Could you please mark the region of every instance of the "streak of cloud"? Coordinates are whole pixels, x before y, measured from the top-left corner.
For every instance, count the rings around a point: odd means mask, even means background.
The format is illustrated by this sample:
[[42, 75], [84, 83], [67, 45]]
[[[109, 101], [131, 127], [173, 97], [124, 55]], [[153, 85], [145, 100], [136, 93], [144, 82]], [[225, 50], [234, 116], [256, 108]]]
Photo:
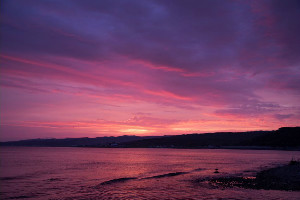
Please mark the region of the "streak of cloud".
[[[59, 126], [67, 121], [91, 122], [99, 119], [112, 123], [112, 128], [98, 127], [97, 131], [90, 126], [88, 131], [76, 130], [76, 136], [94, 135], [145, 134], [177, 134], [195, 131], [242, 130], [276, 129], [281, 126], [298, 126], [300, 121], [300, 56], [300, 5], [298, 0], [281, 1], [277, 0], [256, 1], [190, 0], [157, 0], [141, 1], [137, 0], [117, 1], [72, 0], [68, 1], [4, 0], [1, 4], [0, 82], [1, 96], [1, 138], [9, 139], [9, 130], [14, 130], [15, 138], [23, 138], [18, 124], [28, 125], [32, 122], [28, 131], [34, 129], [31, 134], [26, 132], [27, 138], [40, 136], [37, 130], [59, 138], [59, 129], [62, 135], [70, 135], [73, 131]], [[55, 131], [48, 126], [44, 122], [55, 122]], [[134, 124], [119, 125], [119, 122], [129, 120]], [[133, 113], [148, 113], [149, 116], [134, 116]], [[229, 120], [237, 120], [230, 128]]]

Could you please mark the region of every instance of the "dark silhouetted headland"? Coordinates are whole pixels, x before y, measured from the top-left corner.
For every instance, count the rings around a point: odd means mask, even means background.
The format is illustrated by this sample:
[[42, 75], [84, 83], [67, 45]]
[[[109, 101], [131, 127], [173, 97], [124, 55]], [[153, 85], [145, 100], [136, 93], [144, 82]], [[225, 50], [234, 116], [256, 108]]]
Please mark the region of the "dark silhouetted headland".
[[196, 134], [192, 134], [172, 136], [160, 138], [156, 138], [140, 140], [129, 142], [122, 145], [125, 147], [132, 147], [163, 148], [218, 148], [259, 149], [272, 149], [276, 148], [281, 149], [291, 149], [300, 150], [300, 127], [282, 127], [275, 131], [263, 131], [241, 132], [224, 132], [216, 133]]

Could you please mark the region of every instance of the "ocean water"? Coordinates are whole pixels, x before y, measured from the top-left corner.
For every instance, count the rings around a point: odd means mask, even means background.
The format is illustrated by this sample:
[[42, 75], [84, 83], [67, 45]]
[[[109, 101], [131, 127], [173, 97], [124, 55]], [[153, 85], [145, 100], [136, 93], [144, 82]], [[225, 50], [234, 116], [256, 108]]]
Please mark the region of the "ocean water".
[[[84, 148], [19, 147], [0, 147], [1, 160], [0, 165], [0, 199], [59, 199], [63, 200], [82, 199], [189, 199], [300, 199], [300, 192], [291, 191], [257, 190], [238, 188], [222, 188], [214, 187], [205, 182], [201, 183], [195, 183], [195, 179], [219, 176], [234, 175], [254, 176], [255, 172], [264, 169], [289, 162], [292, 158], [300, 159], [300, 151], [241, 150], [201, 149], [120, 149]], [[220, 174], [213, 173], [217, 167]]]

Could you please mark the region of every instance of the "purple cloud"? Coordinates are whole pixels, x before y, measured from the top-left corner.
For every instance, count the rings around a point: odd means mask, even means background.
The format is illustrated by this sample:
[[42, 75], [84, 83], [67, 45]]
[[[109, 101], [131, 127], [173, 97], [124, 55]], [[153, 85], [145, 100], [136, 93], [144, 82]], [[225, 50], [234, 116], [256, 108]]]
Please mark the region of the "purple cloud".
[[[14, 98], [17, 93], [24, 101], [22, 121], [27, 108], [34, 109], [27, 103], [29, 95], [33, 105], [52, 104], [59, 109], [63, 107], [59, 100], [81, 98], [73, 104], [88, 106], [87, 112], [79, 112], [90, 121], [97, 117], [89, 102], [97, 103], [105, 109], [112, 109], [104, 113], [102, 118], [119, 115], [125, 118], [136, 112], [151, 113], [151, 117], [141, 117], [136, 123], [155, 125], [154, 119], [164, 120], [169, 123], [167, 118], [173, 115], [164, 113], [154, 114], [153, 108], [164, 111], [170, 109], [190, 113], [195, 117], [187, 120], [195, 120], [213, 116], [218, 120], [220, 116], [229, 115], [249, 117], [256, 116], [269, 119], [270, 125], [274, 118], [290, 120], [292, 125], [298, 123], [300, 80], [300, 38], [300, 6], [297, 0], [250, 1], [196, 0], [156, 0], [100, 1], [88, 0], [84, 1], [70, 0], [61, 1], [5, 0], [1, 3], [1, 33], [0, 53], [1, 71], [0, 84], [2, 92], [3, 108], [12, 108], [17, 103], [8, 101]], [[42, 116], [47, 119], [53, 117], [53, 113], [48, 109]], [[1, 113], [3, 119], [11, 115], [9, 109]], [[41, 98], [42, 94], [49, 96], [47, 100]], [[175, 121], [183, 121], [177, 115]], [[44, 111], [42, 106], [35, 106]], [[67, 112], [73, 113], [71, 107]], [[22, 111], [22, 106], [16, 106]]]

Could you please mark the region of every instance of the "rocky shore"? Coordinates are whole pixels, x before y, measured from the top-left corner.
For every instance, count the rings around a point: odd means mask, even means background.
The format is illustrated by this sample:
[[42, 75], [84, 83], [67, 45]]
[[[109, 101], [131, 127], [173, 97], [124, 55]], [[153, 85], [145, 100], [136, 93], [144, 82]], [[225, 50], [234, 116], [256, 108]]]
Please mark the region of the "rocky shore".
[[218, 187], [238, 187], [252, 189], [278, 190], [283, 190], [300, 191], [300, 161], [291, 161], [286, 165], [277, 167], [261, 171], [257, 173], [255, 177], [220, 177], [207, 180], [198, 180], [198, 182], [208, 181], [210, 185]]

